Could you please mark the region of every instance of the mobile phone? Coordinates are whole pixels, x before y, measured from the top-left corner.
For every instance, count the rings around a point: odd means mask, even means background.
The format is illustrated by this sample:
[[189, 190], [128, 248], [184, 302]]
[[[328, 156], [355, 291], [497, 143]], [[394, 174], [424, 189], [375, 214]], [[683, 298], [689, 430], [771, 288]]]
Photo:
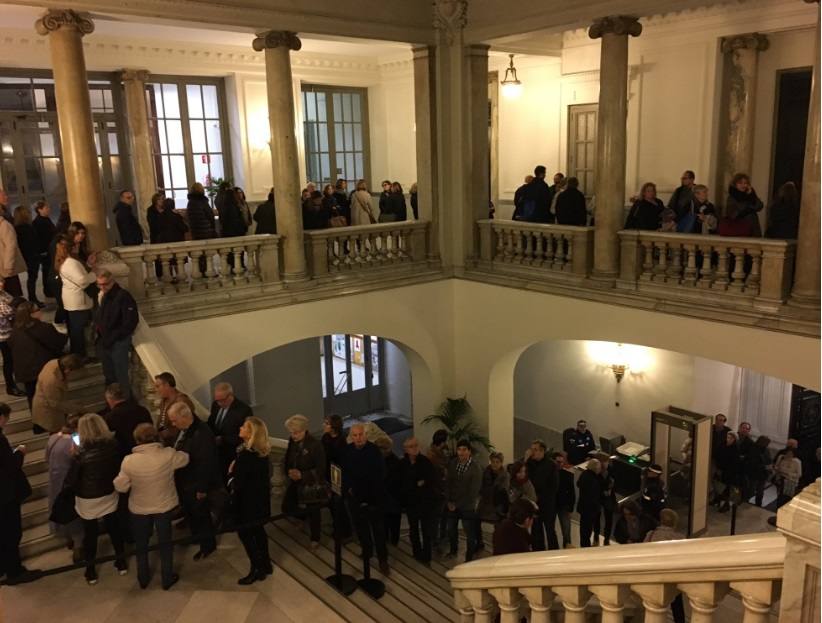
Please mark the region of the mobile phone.
[[73, 441], [75, 445], [80, 446], [80, 440], [79, 433], [74, 432], [71, 436]]

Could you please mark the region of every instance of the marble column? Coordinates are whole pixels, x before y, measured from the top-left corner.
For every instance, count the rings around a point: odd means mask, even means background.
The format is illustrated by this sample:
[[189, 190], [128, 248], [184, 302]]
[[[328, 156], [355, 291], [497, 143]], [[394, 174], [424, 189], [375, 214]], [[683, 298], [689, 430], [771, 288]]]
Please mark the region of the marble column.
[[468, 157], [469, 173], [465, 176], [467, 205], [465, 212], [464, 230], [466, 242], [466, 257], [471, 264], [479, 257], [479, 231], [476, 224], [477, 220], [488, 218], [490, 198], [490, 153], [489, 130], [488, 67], [488, 53], [491, 46], [479, 44], [466, 47], [467, 67], [467, 82], [468, 124], [466, 145], [470, 150]]
[[265, 51], [266, 75], [275, 202], [278, 234], [282, 237], [283, 263], [283, 277], [286, 282], [302, 281], [307, 278], [306, 261], [303, 238], [302, 213], [300, 201], [301, 191], [290, 52], [301, 49], [301, 41], [295, 32], [271, 30], [257, 35], [253, 42], [254, 51]]
[[637, 18], [632, 16], [609, 16], [595, 20], [589, 29], [589, 37], [593, 39], [601, 38], [600, 84], [598, 113], [595, 199], [594, 265], [592, 277], [609, 282], [617, 277], [619, 270], [619, 241], [617, 233], [622, 228], [626, 195], [625, 188], [626, 155], [628, 55], [628, 38], [639, 36], [643, 29]]
[[56, 104], [61, 142], [63, 167], [72, 219], [84, 223], [89, 233], [89, 240], [94, 250], [100, 250], [108, 247], [105, 206], [102, 192], [92, 117], [82, 37], [94, 31], [94, 24], [88, 16], [71, 10], [50, 9], [34, 24], [39, 35], [48, 35], [55, 89]]
[[801, 199], [794, 282], [790, 300], [790, 305], [819, 309], [820, 305], [820, 112], [820, 28], [819, 7], [817, 6], [817, 20], [811, 97], [807, 127]]
[[437, 177], [438, 171], [436, 137], [437, 133], [436, 118], [435, 53], [435, 48], [427, 46], [413, 48], [413, 55], [416, 141], [416, 154], [419, 218], [430, 220], [428, 247], [428, 261], [438, 261], [440, 245], [439, 236], [439, 210], [437, 190]]
[[131, 158], [134, 175], [136, 200], [135, 204], [138, 218], [145, 232], [149, 231], [146, 216], [146, 209], [150, 204], [152, 195], [157, 192], [157, 182], [151, 143], [145, 87], [150, 74], [147, 70], [125, 69], [119, 74], [123, 84], [126, 104], [127, 134], [131, 150]]
[[753, 160], [753, 145], [755, 126], [754, 107], [756, 96], [756, 86], [759, 52], [767, 49], [769, 44], [766, 36], [758, 33], [749, 33], [722, 38], [721, 48], [727, 59], [725, 63], [727, 100], [726, 104], [727, 109], [725, 147], [724, 158], [722, 164], [721, 189], [717, 189], [717, 193], [725, 193], [733, 175], [739, 172], [750, 174]]

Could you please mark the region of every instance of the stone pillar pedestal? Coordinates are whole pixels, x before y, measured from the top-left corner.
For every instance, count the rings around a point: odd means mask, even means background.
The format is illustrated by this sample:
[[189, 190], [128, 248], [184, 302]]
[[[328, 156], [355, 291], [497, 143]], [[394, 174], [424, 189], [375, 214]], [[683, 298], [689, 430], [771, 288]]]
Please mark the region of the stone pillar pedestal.
[[71, 10], [50, 9], [34, 24], [39, 35], [48, 35], [55, 88], [55, 94], [62, 150], [62, 157], [68, 200], [73, 220], [83, 222], [89, 233], [90, 244], [94, 250], [107, 248], [109, 243], [106, 225], [105, 203], [103, 199], [94, 134], [82, 37], [94, 31], [94, 24], [89, 17]]
[[152, 196], [157, 192], [157, 181], [151, 144], [145, 86], [150, 74], [147, 70], [125, 69], [119, 74], [124, 87], [127, 121], [127, 134], [131, 150], [131, 157], [134, 174], [136, 199], [135, 208], [139, 221], [145, 232], [149, 232], [146, 217], [146, 211], [150, 204]]
[[820, 112], [820, 20], [818, 12], [817, 20], [811, 97], [806, 137], [799, 226], [797, 246], [796, 267], [793, 288], [789, 304], [819, 310], [820, 304]]
[[436, 97], [434, 77], [436, 69], [435, 64], [435, 48], [426, 46], [414, 48], [413, 53], [417, 174], [419, 218], [430, 220], [428, 247], [428, 260], [434, 262], [438, 262], [440, 245], [439, 210], [437, 190], [437, 154]]
[[780, 508], [777, 515], [777, 528], [787, 539], [779, 618], [780, 623], [795, 623], [820, 620], [820, 479], [803, 490], [787, 504]]
[[596, 207], [595, 212], [594, 257], [593, 277], [605, 281], [613, 281], [619, 274], [619, 240], [616, 232], [622, 229], [625, 197], [628, 56], [628, 36], [640, 36], [642, 27], [637, 18], [632, 16], [610, 16], [596, 20], [589, 29], [589, 37], [593, 39], [601, 38], [600, 84], [597, 135], [597, 178], [595, 187]]
[[255, 51], [265, 51], [265, 57], [269, 118], [271, 134], [270, 142], [272, 157], [274, 192], [276, 208], [277, 230], [282, 239], [283, 259], [283, 277], [285, 281], [304, 281], [307, 276], [302, 222], [301, 189], [295, 119], [290, 51], [301, 49], [301, 41], [295, 33], [287, 31], [268, 31], [257, 36], [253, 43]]

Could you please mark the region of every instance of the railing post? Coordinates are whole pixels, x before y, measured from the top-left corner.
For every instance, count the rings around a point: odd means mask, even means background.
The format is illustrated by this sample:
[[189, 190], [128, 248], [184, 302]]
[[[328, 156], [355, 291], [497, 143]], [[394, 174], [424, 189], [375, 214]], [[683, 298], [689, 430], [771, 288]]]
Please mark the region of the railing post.
[[759, 295], [756, 300], [756, 308], [777, 311], [786, 299], [790, 289], [790, 280], [793, 273], [793, 266], [796, 244], [792, 241], [780, 244], [775, 240], [773, 244], [763, 244], [761, 261]]
[[496, 601], [500, 610], [500, 623], [519, 623], [520, 619], [519, 613], [522, 602], [522, 597], [517, 589], [511, 588], [494, 588], [488, 590]]
[[275, 236], [270, 240], [266, 240], [259, 246], [258, 267], [262, 283], [272, 283], [280, 281], [279, 257], [279, 238]]
[[427, 256], [427, 228], [415, 227], [410, 230], [406, 238], [407, 244], [406, 252], [413, 262], [418, 262], [425, 261]]
[[626, 282], [636, 284], [642, 271], [643, 255], [643, 250], [639, 238], [639, 231], [628, 230], [619, 232], [620, 242], [620, 280]]
[[[588, 229], [580, 231], [575, 231], [572, 236], [571, 261], [571, 272], [576, 275], [587, 276], [591, 271], [593, 259], [594, 242], [593, 231]], [[559, 251], [562, 252], [562, 240], [559, 240]]]
[[645, 611], [644, 618], [644, 623], [667, 623], [668, 619], [668, 613], [670, 604], [676, 596], [678, 592], [675, 586], [668, 584], [641, 584], [630, 586], [631, 590], [641, 597], [643, 607]]
[[482, 220], [477, 223], [479, 229], [480, 247], [480, 252], [479, 257], [481, 262], [485, 264], [486, 266], [490, 264], [493, 258], [493, 220]]
[[585, 614], [586, 607], [591, 595], [590, 591], [584, 586], [563, 586], [559, 587], [553, 587], [552, 590], [558, 595], [562, 602], [565, 612], [565, 623], [585, 623], [586, 619]]
[[[142, 253], [127, 253], [120, 256], [121, 261], [128, 267], [127, 288], [134, 298], [138, 300], [146, 298], [146, 289], [143, 258]], [[153, 264], [145, 269], [148, 270], [153, 270]]]
[[525, 597], [531, 610], [531, 618], [530, 623], [551, 623], [550, 611], [556, 595], [550, 589], [541, 587], [520, 588], [520, 593]]
[[329, 273], [328, 254], [328, 238], [324, 236], [310, 236], [309, 239], [311, 258], [311, 277], [323, 276]]
[[678, 586], [683, 593], [687, 595], [691, 606], [691, 623], [713, 623], [714, 614], [718, 607], [719, 603], [729, 590], [728, 584], [721, 582], [697, 582], [679, 584]]
[[779, 623], [795, 623], [820, 620], [820, 536], [819, 532], [820, 518], [820, 479], [807, 486], [788, 503], [780, 508], [777, 515], [777, 528], [786, 538], [785, 560], [780, 601]]
[[630, 593], [630, 591], [627, 585], [593, 585], [588, 588], [599, 600], [602, 610], [601, 623], [622, 623], [624, 619], [623, 614], [625, 603]]
[[744, 608], [743, 623], [767, 623], [770, 619], [770, 607], [779, 598], [780, 588], [780, 582], [768, 580], [758, 580], [756, 581], [739, 581], [730, 583], [730, 588], [740, 593]]

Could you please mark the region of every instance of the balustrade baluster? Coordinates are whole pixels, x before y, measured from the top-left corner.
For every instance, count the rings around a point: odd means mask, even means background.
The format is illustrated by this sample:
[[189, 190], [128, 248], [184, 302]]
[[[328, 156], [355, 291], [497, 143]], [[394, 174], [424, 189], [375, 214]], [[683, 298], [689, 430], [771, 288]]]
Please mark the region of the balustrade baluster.
[[712, 285], [713, 288], [717, 289], [726, 290], [729, 283], [729, 265], [728, 267], [729, 258], [728, 247], [723, 246], [716, 249], [718, 257], [717, 264]]
[[215, 266], [215, 257], [219, 262], [221, 260], [216, 252], [212, 249], [205, 247], [202, 252], [202, 256], [204, 260], [206, 268], [206, 276], [209, 285], [219, 285], [219, 275]]
[[533, 243], [533, 237], [535, 232], [528, 231], [524, 231], [522, 235], [525, 241], [522, 263], [528, 265], [533, 265], [534, 256]]
[[260, 244], [246, 246], [247, 254], [246, 274], [249, 280], [262, 281], [262, 277], [259, 262], [259, 258], [262, 245]]
[[467, 589], [462, 591], [465, 597], [468, 601], [473, 609], [474, 619], [474, 623], [493, 623], [495, 611], [496, 610], [494, 601], [490, 595], [489, 591], [481, 589]]
[[356, 234], [352, 234], [347, 238], [348, 254], [352, 261], [352, 265], [356, 268], [363, 268], [367, 262], [365, 257], [363, 256], [359, 242], [359, 236]]
[[781, 590], [781, 582], [769, 580], [754, 580], [752, 581], [739, 581], [730, 583], [730, 588], [740, 593], [744, 608], [743, 623], [767, 623], [771, 620], [770, 613], [771, 605], [780, 598]]
[[520, 593], [525, 597], [531, 610], [531, 616], [530, 623], [551, 623], [551, 609], [555, 596], [550, 589], [539, 587], [520, 588]]
[[505, 243], [504, 260], [506, 262], [513, 262], [514, 258], [514, 228], [509, 228], [504, 230]]
[[561, 586], [552, 588], [562, 602], [565, 612], [564, 623], [586, 623], [585, 609], [590, 598], [591, 594], [587, 587], [581, 586]]
[[191, 276], [191, 289], [192, 291], [200, 289], [206, 285], [206, 280], [205, 267], [199, 260], [203, 253], [201, 250], [190, 250], [189, 255], [189, 264]]
[[514, 263], [519, 264], [523, 264], [523, 232], [518, 229], [514, 231], [515, 240], [514, 251], [514, 255], [513, 259]]
[[573, 255], [574, 250], [573, 247], [574, 234], [563, 234], [560, 242], [564, 247], [564, 257], [563, 270], [572, 271]]
[[410, 232], [403, 230], [397, 231], [398, 251], [401, 261], [407, 261], [411, 259], [408, 252], [408, 237]]
[[159, 255], [150, 254], [146, 254], [143, 259], [145, 274], [146, 275], [145, 280], [147, 295], [156, 294], [158, 289], [158, 281], [156, 276], [155, 261], [159, 259]]
[[459, 619], [460, 623], [473, 623], [474, 619], [474, 613], [473, 608], [466, 596], [464, 590], [456, 590], [454, 593], [455, 606], [459, 613], [460, 617]]
[[696, 283], [697, 276], [696, 259], [696, 245], [687, 242], [684, 246], [685, 260], [685, 265], [682, 282], [683, 285], [694, 286]]
[[366, 233], [365, 238], [366, 252], [369, 265], [379, 265], [379, 255], [375, 237], [370, 233]]
[[601, 618], [601, 623], [622, 623], [624, 619], [624, 611], [625, 603], [630, 593], [628, 586], [624, 585], [595, 585], [589, 587], [589, 590], [599, 599], [602, 611]]
[[744, 268], [745, 260], [745, 255], [744, 248], [738, 247], [731, 247], [730, 251], [733, 257], [733, 271], [731, 275], [731, 282], [729, 285], [729, 289], [739, 292], [741, 292], [744, 286], [745, 278], [745, 272]]
[[231, 250], [235, 251], [234, 258], [234, 266], [233, 270], [235, 283], [243, 282], [247, 282], [247, 260], [245, 256], [246, 248], [244, 246], [234, 248]]
[[161, 278], [164, 293], [169, 292], [172, 290], [171, 286], [173, 282], [173, 276], [171, 270], [171, 260], [173, 256], [173, 253], [163, 253], [159, 255], [160, 261], [160, 265], [162, 273]]
[[644, 249], [644, 259], [642, 267], [642, 274], [640, 275], [640, 279], [646, 281], [650, 281], [653, 276], [654, 265], [653, 252], [654, 251], [653, 242], [648, 240], [640, 240], [641, 243]]
[[704, 288], [711, 288], [716, 275], [714, 264], [714, 257], [713, 246], [709, 244], [699, 244], [698, 248], [701, 253], [701, 265], [698, 269], [698, 277], [697, 286]]
[[227, 285], [231, 284], [231, 268], [228, 260], [229, 252], [227, 248], [219, 247], [216, 254], [219, 256], [219, 281], [224, 288]]
[[691, 623], [713, 623], [714, 615], [719, 603], [728, 591], [728, 584], [720, 582], [702, 582], [700, 583], [687, 583], [678, 585], [680, 589], [688, 597], [691, 607]]
[[513, 588], [495, 588], [488, 591], [493, 596], [496, 601], [500, 611], [500, 623], [520, 623], [520, 609], [523, 599], [518, 590]]
[[497, 243], [496, 248], [496, 252], [494, 257], [494, 261], [505, 261], [505, 229], [494, 225], [492, 230], [495, 234]]
[[670, 252], [670, 263], [666, 273], [667, 277], [666, 282], [676, 284], [680, 283], [682, 276], [682, 249], [680, 243], [673, 242], [669, 244]]
[[545, 248], [545, 238], [542, 231], [534, 231], [532, 234], [534, 239], [533, 242], [533, 253], [532, 266], [539, 267], [543, 266], [545, 262], [544, 250]]
[[664, 282], [666, 280], [666, 276], [668, 259], [668, 243], [664, 241], [659, 241], [655, 243], [657, 253], [657, 257], [653, 272], [653, 281], [660, 281]]
[[670, 603], [676, 596], [678, 592], [674, 586], [669, 584], [643, 584], [639, 585], [632, 585], [631, 588], [641, 599], [644, 610], [644, 623], [667, 623]]
[[751, 258], [751, 269], [746, 280], [745, 289], [746, 292], [754, 295], [758, 295], [760, 290], [761, 272], [762, 249], [757, 248], [747, 251]]
[[388, 236], [387, 232], [381, 232], [377, 234], [379, 243], [379, 254], [381, 263], [385, 263], [390, 262], [390, 259], [388, 243]]
[[556, 240], [554, 235], [550, 232], [544, 232], [545, 242], [545, 261], [544, 266], [549, 269], [554, 269], [556, 264], [557, 256]]

